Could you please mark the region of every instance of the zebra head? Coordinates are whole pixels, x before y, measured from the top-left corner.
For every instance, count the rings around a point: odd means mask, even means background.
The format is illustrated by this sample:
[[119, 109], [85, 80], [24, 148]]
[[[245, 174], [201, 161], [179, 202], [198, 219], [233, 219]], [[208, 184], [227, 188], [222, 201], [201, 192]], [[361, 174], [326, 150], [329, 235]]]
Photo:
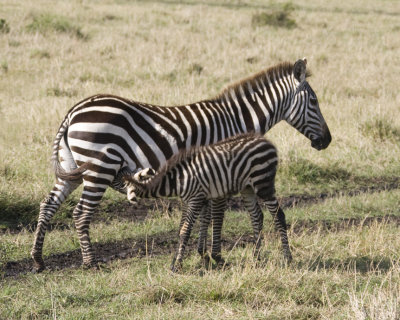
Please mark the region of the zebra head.
[[331, 135], [328, 127], [320, 110], [318, 100], [316, 95], [309, 84], [306, 80], [306, 68], [307, 60], [304, 58], [299, 60], [294, 64], [293, 71], [293, 79], [295, 86], [295, 92], [288, 108], [284, 116], [286, 121], [304, 135], [311, 140], [311, 146], [317, 150], [321, 150], [327, 148], [331, 141]]
[[127, 197], [130, 203], [136, 205], [138, 204], [138, 202], [136, 194], [137, 190], [137, 184], [136, 186], [134, 182], [143, 182], [153, 177], [156, 173], [154, 169], [150, 168], [146, 168], [144, 169], [139, 171], [132, 175], [127, 176], [124, 176], [124, 179], [127, 192]]

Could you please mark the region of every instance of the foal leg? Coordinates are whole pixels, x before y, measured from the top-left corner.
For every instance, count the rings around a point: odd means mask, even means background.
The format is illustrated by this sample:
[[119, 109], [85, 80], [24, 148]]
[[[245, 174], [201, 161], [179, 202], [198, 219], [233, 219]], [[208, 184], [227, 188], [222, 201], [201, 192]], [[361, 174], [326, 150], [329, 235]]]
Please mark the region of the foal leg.
[[182, 226], [180, 228], [179, 236], [180, 238], [179, 247], [177, 252], [171, 264], [171, 271], [175, 272], [181, 269], [182, 265], [183, 255], [184, 257], [185, 248], [187, 245], [193, 225], [197, 218], [204, 205], [204, 197], [199, 197], [201, 198], [191, 199], [188, 204], [186, 213], [184, 213], [184, 216], [181, 221]]
[[287, 232], [287, 227], [285, 219], [285, 215], [283, 211], [280, 207], [275, 195], [273, 195], [264, 200], [269, 211], [273, 218], [276, 230], [279, 231], [281, 239], [283, 252], [284, 256], [288, 263], [292, 262], [292, 257], [291, 252], [289, 246]]
[[253, 234], [255, 245], [255, 251], [254, 253], [255, 257], [259, 258], [260, 248], [262, 241], [263, 218], [263, 213], [257, 199], [257, 197], [252, 190], [245, 193], [242, 193], [242, 197], [246, 210], [249, 212], [253, 229]]
[[221, 235], [224, 216], [225, 211], [227, 202], [227, 198], [212, 199], [211, 213], [212, 221], [212, 250], [211, 255], [218, 265], [223, 265], [226, 261], [222, 258], [221, 251]]
[[207, 244], [208, 228], [210, 224], [211, 218], [211, 206], [209, 201], [208, 201], [205, 206], [204, 206], [200, 215], [200, 229], [198, 243], [198, 248], [197, 250], [200, 255], [205, 266], [209, 266], [208, 265], [210, 261], [209, 257], [207, 253]]

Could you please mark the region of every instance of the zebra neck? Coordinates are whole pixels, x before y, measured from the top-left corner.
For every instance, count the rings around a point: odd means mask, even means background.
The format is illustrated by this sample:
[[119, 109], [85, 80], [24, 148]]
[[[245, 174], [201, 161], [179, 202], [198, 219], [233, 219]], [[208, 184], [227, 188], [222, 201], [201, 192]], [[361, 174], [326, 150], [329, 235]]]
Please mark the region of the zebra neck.
[[294, 94], [294, 86], [292, 76], [280, 74], [269, 75], [264, 74], [227, 88], [220, 96], [216, 98], [215, 102], [224, 106], [229, 110], [233, 110], [234, 117], [233, 120], [238, 128], [240, 133], [254, 132], [264, 134], [276, 124], [284, 118], [285, 110], [289, 108], [291, 100]]

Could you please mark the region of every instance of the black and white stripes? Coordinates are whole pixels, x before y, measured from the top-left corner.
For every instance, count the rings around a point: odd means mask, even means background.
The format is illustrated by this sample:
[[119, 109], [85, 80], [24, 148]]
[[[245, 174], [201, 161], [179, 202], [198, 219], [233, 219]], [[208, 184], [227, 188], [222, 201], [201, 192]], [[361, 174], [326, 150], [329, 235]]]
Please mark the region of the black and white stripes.
[[[153, 177], [151, 173], [152, 169], [147, 168], [133, 175], [126, 176], [129, 201], [135, 196], [144, 197], [180, 197], [187, 206], [186, 211], [183, 215], [180, 230], [180, 242], [178, 251], [172, 265], [173, 270], [179, 267], [195, 220], [200, 215], [202, 227], [208, 226], [209, 216], [203, 212], [207, 199], [217, 199], [218, 205], [212, 207], [211, 215], [213, 219], [212, 257], [220, 264], [222, 260], [221, 253], [221, 230], [227, 196], [236, 194], [242, 191], [245, 207], [249, 210], [253, 227], [257, 254], [260, 245], [263, 222], [263, 213], [257, 201], [257, 196], [267, 201], [267, 206], [281, 235], [285, 257], [290, 261], [291, 257], [286, 231], [285, 217], [275, 197], [275, 188], [274, 184], [278, 160], [275, 147], [260, 135], [248, 134], [237, 136], [212, 145], [185, 150], [181, 153], [173, 157]], [[206, 241], [201, 233], [200, 243], [205, 245]], [[206, 250], [204, 246], [201, 253], [205, 256]]]
[[157, 169], [181, 149], [188, 149], [193, 146], [208, 145], [241, 133], [252, 132], [263, 134], [281, 120], [287, 121], [312, 141], [312, 146], [317, 149], [327, 148], [331, 140], [329, 130], [321, 114], [316, 97], [306, 80], [306, 60], [298, 60], [295, 64], [283, 63], [268, 69], [229, 87], [215, 98], [183, 106], [163, 107], [133, 101], [110, 95], [98, 95], [85, 99], [77, 104], [67, 113], [57, 134], [53, 147], [53, 158], [57, 180], [56, 184], [41, 206], [32, 253], [36, 271], [43, 270], [42, 247], [47, 225], [59, 206], [74, 189], [83, 182], [83, 191], [79, 202], [73, 213], [80, 240], [84, 263], [89, 265], [96, 261], [92, 253], [88, 229], [91, 216], [108, 186], [125, 193], [120, 181], [121, 170], [135, 172], [140, 168], [152, 168]]

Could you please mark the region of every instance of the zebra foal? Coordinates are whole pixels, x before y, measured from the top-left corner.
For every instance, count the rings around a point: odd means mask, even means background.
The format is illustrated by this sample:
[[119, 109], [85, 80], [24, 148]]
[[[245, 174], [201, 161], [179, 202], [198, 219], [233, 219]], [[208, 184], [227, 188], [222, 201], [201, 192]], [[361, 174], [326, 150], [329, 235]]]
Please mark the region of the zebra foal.
[[[180, 268], [187, 243], [194, 223], [200, 214], [200, 219], [207, 219], [207, 215], [201, 213], [208, 199], [224, 199], [223, 203], [228, 196], [242, 192], [246, 208], [250, 213], [257, 255], [260, 247], [263, 223], [263, 213], [257, 201], [257, 196], [266, 201], [269, 210], [280, 233], [283, 251], [285, 257], [289, 262], [292, 258], [287, 237], [285, 216], [275, 196], [275, 188], [274, 184], [278, 160], [276, 149], [268, 140], [257, 134], [245, 134], [228, 139], [212, 145], [185, 150], [173, 157], [157, 172], [149, 167], [132, 175], [128, 175], [123, 178], [127, 181], [128, 200], [136, 202], [136, 196], [148, 198], [153, 197], [180, 197], [187, 204], [182, 219], [179, 235], [180, 239], [179, 246], [171, 266], [174, 271]], [[218, 229], [213, 235], [212, 258], [219, 262], [223, 259], [220, 254], [221, 248], [221, 232], [224, 209], [224, 205], [211, 213], [213, 219], [219, 221], [213, 226]], [[203, 225], [208, 225], [208, 221], [201, 221]]]

